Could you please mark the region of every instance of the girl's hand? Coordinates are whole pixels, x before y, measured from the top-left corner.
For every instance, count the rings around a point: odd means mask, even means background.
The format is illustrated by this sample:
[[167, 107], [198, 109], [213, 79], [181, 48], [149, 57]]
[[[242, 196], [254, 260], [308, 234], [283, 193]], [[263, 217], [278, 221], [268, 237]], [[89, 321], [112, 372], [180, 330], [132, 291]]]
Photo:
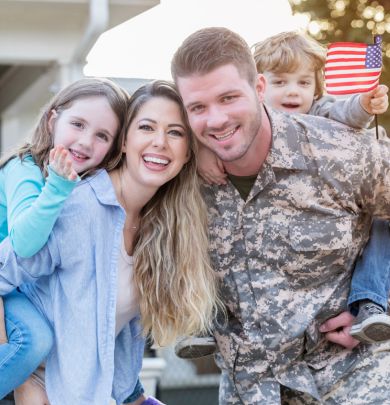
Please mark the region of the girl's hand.
[[379, 85], [377, 88], [371, 91], [364, 93], [360, 94], [360, 103], [365, 111], [371, 114], [382, 114], [386, 112], [388, 108], [389, 103], [387, 94], [389, 89], [386, 85]]
[[222, 161], [209, 149], [199, 144], [198, 161], [198, 172], [200, 176], [204, 179], [206, 183], [211, 184], [215, 184], [219, 185], [226, 184], [226, 180], [227, 174], [225, 173]]
[[73, 181], [77, 180], [77, 175], [76, 171], [72, 168], [72, 162], [68, 155], [69, 152], [65, 149], [65, 147], [61, 145], [56, 145], [50, 152], [49, 159], [49, 163], [52, 169], [60, 176], [68, 180]]

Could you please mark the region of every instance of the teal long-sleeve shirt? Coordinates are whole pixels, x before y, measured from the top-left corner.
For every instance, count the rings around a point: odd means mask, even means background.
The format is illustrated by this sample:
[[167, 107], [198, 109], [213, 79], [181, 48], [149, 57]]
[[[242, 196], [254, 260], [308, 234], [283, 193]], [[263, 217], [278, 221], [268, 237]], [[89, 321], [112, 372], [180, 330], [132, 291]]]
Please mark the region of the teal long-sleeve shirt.
[[44, 180], [40, 169], [34, 162], [32, 156], [26, 156], [23, 160], [13, 157], [0, 171], [0, 241], [9, 235], [13, 249], [20, 257], [31, 257], [41, 249], [47, 241], [65, 201], [74, 188], [78, 181], [70, 181], [58, 175], [49, 167], [49, 176]]

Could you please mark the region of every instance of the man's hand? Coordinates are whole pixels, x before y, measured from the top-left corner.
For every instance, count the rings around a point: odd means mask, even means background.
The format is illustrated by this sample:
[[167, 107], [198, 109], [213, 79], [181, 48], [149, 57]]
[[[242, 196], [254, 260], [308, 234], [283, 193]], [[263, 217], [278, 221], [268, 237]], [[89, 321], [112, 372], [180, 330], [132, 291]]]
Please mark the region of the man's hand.
[[335, 317], [329, 319], [325, 322], [319, 328], [320, 332], [325, 333], [325, 338], [329, 341], [340, 345], [346, 348], [351, 350], [359, 344], [359, 341], [353, 338], [349, 333], [354, 320], [354, 316], [346, 311]]
[[61, 145], [57, 145], [50, 151], [49, 158], [49, 163], [52, 169], [60, 176], [68, 180], [73, 181], [77, 180], [77, 172], [73, 169], [72, 162], [68, 155], [69, 152], [65, 149], [65, 147]]
[[388, 99], [388, 95], [387, 95], [389, 88], [385, 85], [379, 85], [378, 87], [371, 91], [364, 93], [360, 94], [360, 103], [364, 110], [370, 114], [382, 114], [386, 112], [388, 108], [389, 104]]

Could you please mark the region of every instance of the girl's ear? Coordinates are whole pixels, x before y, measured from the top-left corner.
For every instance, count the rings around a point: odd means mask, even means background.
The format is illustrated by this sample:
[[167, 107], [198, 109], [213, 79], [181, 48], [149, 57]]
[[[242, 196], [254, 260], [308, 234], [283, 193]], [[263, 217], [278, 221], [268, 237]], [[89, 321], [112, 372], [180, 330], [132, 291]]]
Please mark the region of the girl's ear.
[[125, 131], [123, 135], [122, 141], [122, 145], [121, 149], [122, 153], [124, 153], [125, 155], [127, 146], [127, 141], [128, 131]]
[[58, 116], [58, 115], [55, 109], [52, 109], [49, 113], [48, 126], [49, 130], [51, 133], [54, 132], [55, 121]]
[[124, 140], [122, 146], [121, 151], [123, 152], [121, 153], [126, 153], [126, 140]]

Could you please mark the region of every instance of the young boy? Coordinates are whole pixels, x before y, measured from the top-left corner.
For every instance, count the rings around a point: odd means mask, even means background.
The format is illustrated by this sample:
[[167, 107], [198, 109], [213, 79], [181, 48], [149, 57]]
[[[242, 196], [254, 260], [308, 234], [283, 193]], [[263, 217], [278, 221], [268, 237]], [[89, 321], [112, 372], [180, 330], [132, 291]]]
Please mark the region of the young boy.
[[[269, 107], [289, 113], [296, 113], [318, 115], [326, 117], [356, 128], [367, 128], [376, 114], [384, 113], [388, 106], [387, 86], [381, 85], [372, 91], [355, 95], [343, 100], [324, 95], [323, 70], [327, 51], [319, 43], [299, 32], [283, 32], [254, 45], [254, 56], [258, 72], [264, 75], [267, 84], [264, 101]], [[372, 343], [390, 339], [390, 317], [386, 315], [388, 295], [390, 287], [390, 230], [387, 221], [375, 220], [372, 226], [370, 240], [355, 268], [348, 302], [351, 312], [357, 316], [351, 331], [352, 336], [365, 343]], [[226, 176], [234, 183], [235, 179], [230, 178], [224, 171], [222, 164], [212, 152], [205, 148], [200, 147], [199, 158], [199, 172], [207, 183], [226, 184]], [[193, 358], [211, 354], [216, 350], [215, 343], [212, 337], [186, 337], [178, 342], [175, 348], [177, 356], [185, 358]], [[241, 195], [245, 200], [251, 188], [252, 183], [246, 187], [242, 183], [239, 189]]]

